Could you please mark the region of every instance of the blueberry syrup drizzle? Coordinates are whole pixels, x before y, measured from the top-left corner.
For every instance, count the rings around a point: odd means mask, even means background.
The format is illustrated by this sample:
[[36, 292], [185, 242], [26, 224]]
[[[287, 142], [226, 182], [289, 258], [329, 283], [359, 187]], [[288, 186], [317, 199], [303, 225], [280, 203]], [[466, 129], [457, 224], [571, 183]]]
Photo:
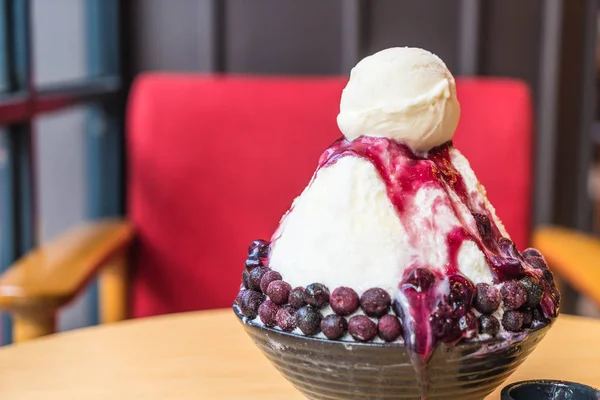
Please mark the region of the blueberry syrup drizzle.
[[[417, 357], [415, 361], [424, 364], [431, 356], [438, 342], [450, 343], [471, 337], [476, 326], [476, 319], [470, 311], [471, 307], [473, 284], [460, 274], [458, 266], [458, 254], [462, 244], [469, 239], [482, 251], [493, 273], [494, 283], [498, 284], [510, 279], [518, 279], [527, 275], [532, 276], [540, 282], [544, 290], [541, 306], [546, 318], [553, 318], [558, 313], [558, 295], [551, 282], [543, 278], [543, 270], [534, 268], [515, 248], [513, 243], [502, 235], [482, 197], [477, 192], [469, 193], [463, 178], [451, 161], [452, 142], [448, 142], [431, 150], [426, 154], [415, 154], [406, 146], [390, 139], [363, 136], [350, 142], [343, 138], [335, 142], [320, 158], [318, 170], [333, 164], [343, 157], [350, 156], [362, 158], [372, 164], [385, 184], [388, 197], [393, 205], [409, 237], [409, 242], [414, 248], [419, 248], [419, 238], [428, 229], [432, 231], [436, 230], [435, 217], [437, 207], [446, 207], [453, 211], [461, 226], [453, 229], [445, 236], [448, 251], [445, 275], [417, 262], [409, 267], [399, 285], [398, 302], [402, 310], [405, 342]], [[414, 217], [416, 205], [414, 200], [418, 191], [427, 187], [441, 189], [447, 194], [445, 198], [437, 199], [432, 208], [432, 218], [427, 226], [417, 225]], [[455, 287], [465, 286], [464, 302], [449, 298], [447, 287], [452, 276], [459, 282]]]

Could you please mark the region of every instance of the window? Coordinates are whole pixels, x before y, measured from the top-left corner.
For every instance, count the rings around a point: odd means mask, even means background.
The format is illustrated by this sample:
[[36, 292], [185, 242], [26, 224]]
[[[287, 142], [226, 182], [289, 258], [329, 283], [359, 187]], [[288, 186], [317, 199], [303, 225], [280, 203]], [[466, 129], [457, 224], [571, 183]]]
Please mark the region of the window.
[[[121, 172], [123, 95], [119, 55], [119, 0], [0, 0], [0, 271], [5, 269], [28, 250], [83, 219], [122, 214]], [[87, 309], [85, 314], [92, 316], [90, 323], [97, 321], [95, 291], [93, 287], [87, 298], [93, 299], [79, 306]], [[0, 343], [9, 343], [11, 339], [10, 319], [3, 315]]]

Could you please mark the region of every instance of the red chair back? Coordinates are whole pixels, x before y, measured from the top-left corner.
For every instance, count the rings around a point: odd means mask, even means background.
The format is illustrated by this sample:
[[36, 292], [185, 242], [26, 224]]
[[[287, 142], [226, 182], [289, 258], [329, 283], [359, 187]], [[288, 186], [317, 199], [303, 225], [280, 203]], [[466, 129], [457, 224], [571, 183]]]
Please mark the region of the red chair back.
[[[137, 230], [139, 242], [133, 259], [132, 284], [132, 317], [139, 317], [175, 312], [231, 306], [238, 289], [247, 245], [255, 238], [269, 239], [281, 217], [308, 182], [324, 149], [341, 135], [336, 124], [340, 94], [348, 78], [219, 77], [195, 75], [149, 74], [138, 77], [132, 91], [128, 112], [128, 213]], [[508, 229], [521, 247], [527, 242], [531, 171], [531, 113], [528, 90], [521, 84], [513, 81], [470, 80], [458, 82], [458, 92], [463, 112], [456, 139], [457, 145], [471, 161], [473, 167], [488, 190], [489, 196]]]

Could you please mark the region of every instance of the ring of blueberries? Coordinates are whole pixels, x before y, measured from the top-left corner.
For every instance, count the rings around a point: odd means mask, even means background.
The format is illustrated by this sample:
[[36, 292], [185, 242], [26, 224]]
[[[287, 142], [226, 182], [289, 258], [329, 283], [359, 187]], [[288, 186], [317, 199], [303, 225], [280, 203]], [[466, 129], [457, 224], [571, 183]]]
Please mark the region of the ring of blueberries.
[[[311, 336], [322, 332], [327, 339], [338, 340], [348, 333], [357, 341], [368, 342], [378, 337], [388, 343], [403, 339], [402, 310], [398, 303], [392, 299], [388, 292], [380, 288], [372, 288], [359, 295], [350, 287], [337, 287], [332, 292], [322, 283], [313, 283], [305, 287], [292, 288], [290, 284], [284, 281], [280, 273], [267, 267], [270, 242], [256, 239], [249, 247], [248, 256], [242, 276], [242, 285], [235, 302], [244, 316], [250, 319], [259, 318], [265, 326], [272, 328], [277, 327], [286, 332], [290, 332], [298, 328], [304, 335]], [[546, 325], [548, 321], [540, 307], [544, 289], [538, 280], [531, 276], [506, 281], [499, 288], [483, 283], [475, 285], [461, 275], [449, 276], [450, 291], [446, 303], [440, 303], [429, 319], [437, 338], [445, 342], [452, 342], [461, 338], [472, 339], [477, 333], [497, 336], [501, 326], [507, 331], [516, 332], [535, 326]], [[402, 285], [421, 291], [432, 285], [434, 278], [429, 270], [418, 268], [410, 273]], [[550, 272], [539, 254], [523, 254], [540, 259], [539, 269]], [[493, 314], [502, 306], [504, 311], [500, 322]], [[324, 316], [321, 311], [329, 305], [333, 313]], [[360, 309], [364, 314], [354, 314]], [[474, 315], [473, 309], [477, 311], [479, 316]]]

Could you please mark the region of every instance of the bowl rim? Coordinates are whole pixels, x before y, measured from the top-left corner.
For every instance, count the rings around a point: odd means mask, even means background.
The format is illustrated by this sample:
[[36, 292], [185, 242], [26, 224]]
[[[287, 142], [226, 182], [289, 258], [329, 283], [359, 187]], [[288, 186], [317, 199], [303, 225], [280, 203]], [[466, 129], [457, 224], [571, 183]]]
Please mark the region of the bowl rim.
[[[391, 343], [350, 341], [338, 340], [303, 335], [278, 329], [268, 327], [264, 325], [255, 323], [250, 319], [242, 314], [240, 308], [234, 303], [232, 307], [234, 312], [243, 324], [268, 332], [284, 336], [290, 338], [305, 340], [312, 342], [326, 343], [334, 345], [340, 345], [367, 348], [406, 348], [404, 341]], [[507, 342], [507, 338], [491, 338], [486, 340], [474, 341], [462, 341], [455, 345], [448, 345], [441, 343], [445, 346], [452, 348], [466, 348], [475, 346], [479, 347], [484, 346], [502, 345]], [[555, 317], [547, 324], [534, 329], [530, 329], [512, 334], [509, 338], [511, 344], [521, 342], [526, 339], [528, 335], [532, 333], [549, 329], [554, 323], [557, 317]]]

